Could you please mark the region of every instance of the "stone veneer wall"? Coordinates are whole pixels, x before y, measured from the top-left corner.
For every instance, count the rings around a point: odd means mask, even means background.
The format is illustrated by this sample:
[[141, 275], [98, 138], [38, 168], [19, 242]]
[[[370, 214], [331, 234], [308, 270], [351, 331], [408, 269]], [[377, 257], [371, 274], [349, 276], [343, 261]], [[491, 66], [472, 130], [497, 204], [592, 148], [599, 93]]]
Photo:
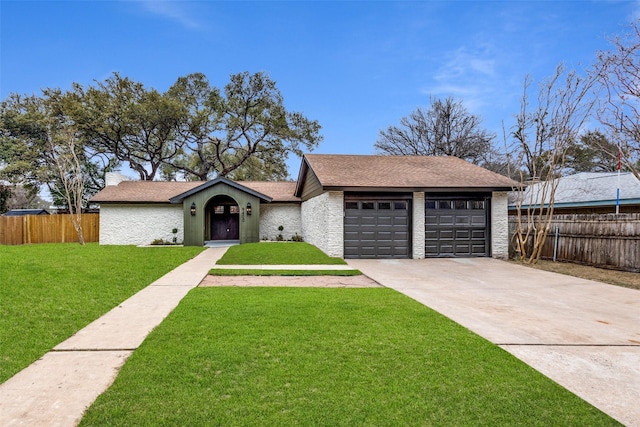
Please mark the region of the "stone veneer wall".
[[173, 228], [177, 228], [178, 232], [176, 236], [179, 243], [183, 241], [183, 208], [181, 204], [172, 205], [168, 204], [101, 204], [100, 209], [100, 245], [148, 245], [155, 239], [160, 239], [171, 241], [174, 236], [171, 232]]
[[344, 253], [344, 193], [337, 191], [329, 191], [303, 202], [301, 207], [302, 223], [302, 235], [305, 241], [310, 243], [316, 246], [330, 256], [337, 257], [343, 257]]
[[413, 192], [412, 209], [412, 259], [421, 259], [425, 258], [425, 193], [421, 192]]
[[504, 259], [508, 258], [509, 235], [508, 226], [508, 192], [493, 192], [491, 202], [491, 234], [492, 256], [493, 258]]
[[[282, 234], [285, 240], [290, 240], [295, 234], [302, 235], [301, 212], [300, 204], [296, 203], [288, 203], [286, 204], [277, 203], [273, 204], [260, 204], [260, 239], [265, 240], [276, 240], [277, 235]], [[281, 225], [284, 227], [282, 233], [277, 229]]]

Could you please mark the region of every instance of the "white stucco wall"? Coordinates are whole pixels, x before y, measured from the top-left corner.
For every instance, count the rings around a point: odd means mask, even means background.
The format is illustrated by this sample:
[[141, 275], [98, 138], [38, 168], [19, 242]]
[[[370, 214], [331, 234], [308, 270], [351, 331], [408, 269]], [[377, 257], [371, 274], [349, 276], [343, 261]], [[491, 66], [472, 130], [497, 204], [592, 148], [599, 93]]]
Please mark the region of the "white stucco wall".
[[508, 259], [508, 246], [509, 242], [508, 221], [508, 199], [507, 192], [493, 192], [491, 202], [491, 233], [492, 255], [493, 258], [504, 259]]
[[139, 204], [135, 205], [103, 204], [100, 208], [100, 245], [144, 245], [149, 244], [156, 239], [161, 239], [169, 241], [173, 239], [172, 229], [177, 227], [178, 231], [176, 236], [179, 243], [183, 241], [183, 209], [181, 204]]
[[[260, 239], [267, 240], [276, 240], [277, 235], [281, 234], [285, 240], [290, 240], [295, 234], [302, 235], [301, 214], [301, 206], [297, 203], [279, 204], [260, 204]], [[282, 233], [278, 229], [279, 225], [284, 227]]]
[[425, 258], [425, 193], [421, 192], [413, 192], [412, 211], [412, 259], [421, 259]]
[[343, 205], [344, 193], [336, 191], [329, 191], [303, 202], [301, 207], [302, 229], [302, 235], [305, 241], [315, 245], [330, 256], [339, 257], [343, 257], [344, 253], [344, 210]]

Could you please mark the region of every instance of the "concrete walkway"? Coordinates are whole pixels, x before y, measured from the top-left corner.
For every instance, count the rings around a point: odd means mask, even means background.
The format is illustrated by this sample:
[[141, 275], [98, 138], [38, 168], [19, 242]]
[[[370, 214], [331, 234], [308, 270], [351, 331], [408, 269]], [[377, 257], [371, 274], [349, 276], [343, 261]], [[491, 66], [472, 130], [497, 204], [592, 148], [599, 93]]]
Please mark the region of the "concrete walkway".
[[90, 406], [97, 397], [112, 384], [119, 370], [127, 359], [146, 337], [178, 304], [187, 293], [199, 284], [218, 259], [223, 255], [227, 248], [209, 248], [191, 260], [181, 265], [139, 292], [56, 347], [40, 359], [0, 385], [0, 426], [75, 426], [80, 420], [86, 408]]
[[472, 259], [376, 260], [349, 260], [349, 264], [383, 285], [397, 290], [437, 311], [499, 346], [617, 420], [628, 426], [640, 426], [640, 319], [640, 291], [533, 269], [502, 261], [485, 258]]

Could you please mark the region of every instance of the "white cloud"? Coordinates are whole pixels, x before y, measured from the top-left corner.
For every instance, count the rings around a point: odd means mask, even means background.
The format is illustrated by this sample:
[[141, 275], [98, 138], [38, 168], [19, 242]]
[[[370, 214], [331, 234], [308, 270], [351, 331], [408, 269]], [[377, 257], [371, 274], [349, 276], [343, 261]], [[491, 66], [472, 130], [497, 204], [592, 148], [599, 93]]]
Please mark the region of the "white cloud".
[[188, 4], [182, 1], [156, 0], [142, 0], [140, 3], [144, 9], [154, 14], [174, 21], [188, 29], [200, 29], [201, 25], [199, 21], [192, 16], [193, 15], [187, 6]]
[[491, 46], [486, 44], [473, 51], [466, 47], [462, 47], [446, 55], [442, 64], [433, 77], [433, 83], [421, 88], [421, 93], [437, 96], [451, 96], [461, 99], [469, 110], [478, 111], [496, 101], [496, 94], [502, 92], [498, 70], [500, 61], [499, 56], [494, 54]]

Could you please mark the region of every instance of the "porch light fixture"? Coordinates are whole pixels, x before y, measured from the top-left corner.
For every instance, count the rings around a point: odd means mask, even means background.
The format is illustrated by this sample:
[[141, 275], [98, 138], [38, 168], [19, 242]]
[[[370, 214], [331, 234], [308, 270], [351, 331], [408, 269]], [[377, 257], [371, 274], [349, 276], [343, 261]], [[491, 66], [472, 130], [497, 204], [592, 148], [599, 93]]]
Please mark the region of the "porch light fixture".
[[251, 203], [247, 203], [246, 208], [246, 212], [249, 217], [252, 213], [252, 210]]
[[190, 207], [190, 214], [193, 216], [197, 215], [196, 214], [196, 206], [195, 202], [192, 202], [191, 206]]

